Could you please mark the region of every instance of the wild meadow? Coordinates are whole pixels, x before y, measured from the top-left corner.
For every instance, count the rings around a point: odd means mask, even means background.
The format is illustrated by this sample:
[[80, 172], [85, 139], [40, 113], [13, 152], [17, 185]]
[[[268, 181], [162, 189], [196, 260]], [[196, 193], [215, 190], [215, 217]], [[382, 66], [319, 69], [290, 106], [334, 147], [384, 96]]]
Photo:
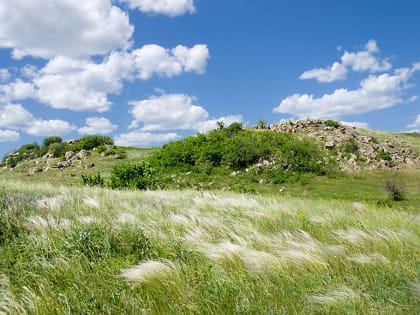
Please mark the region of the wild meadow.
[[95, 187], [70, 187], [23, 183], [9, 180], [0, 182], [0, 314], [420, 314], [420, 213], [415, 206], [400, 207], [397, 202], [392, 206], [362, 201], [312, 198], [278, 193], [267, 195], [185, 190], [148, 191], [112, 190]]

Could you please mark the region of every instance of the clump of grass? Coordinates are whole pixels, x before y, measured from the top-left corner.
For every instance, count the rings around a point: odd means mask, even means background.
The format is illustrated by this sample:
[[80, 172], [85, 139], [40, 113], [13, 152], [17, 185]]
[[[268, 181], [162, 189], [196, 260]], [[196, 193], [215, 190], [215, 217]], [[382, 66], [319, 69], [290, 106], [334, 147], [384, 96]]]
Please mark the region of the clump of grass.
[[386, 179], [384, 182], [384, 187], [387, 193], [390, 200], [397, 201], [401, 201], [405, 199], [406, 194], [404, 185], [399, 181], [395, 179]]
[[380, 150], [377, 154], [376, 158], [381, 160], [392, 161], [392, 157], [390, 153], [389, 152], [384, 150], [383, 148], [382, 150]]
[[174, 268], [171, 263], [164, 263], [157, 261], [148, 261], [138, 265], [122, 270], [121, 276], [129, 281], [142, 282], [148, 282], [157, 279], [165, 278], [172, 273]]
[[325, 120], [324, 123], [326, 126], [335, 128], [339, 128], [341, 126], [340, 122], [333, 120]]

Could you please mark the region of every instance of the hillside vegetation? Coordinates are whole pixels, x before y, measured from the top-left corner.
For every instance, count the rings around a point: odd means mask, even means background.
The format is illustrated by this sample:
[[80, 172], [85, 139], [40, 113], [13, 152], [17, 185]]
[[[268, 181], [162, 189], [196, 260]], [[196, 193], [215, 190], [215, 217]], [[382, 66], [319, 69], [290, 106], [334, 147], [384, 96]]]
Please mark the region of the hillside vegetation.
[[48, 185], [20, 184], [8, 181], [0, 183], [0, 312], [12, 314], [342, 314], [420, 314], [420, 212], [416, 209], [397, 209], [357, 202], [303, 199], [284, 196], [269, 197], [229, 193], [206, 193], [190, 191], [120, 191], [95, 188], [59, 188]]

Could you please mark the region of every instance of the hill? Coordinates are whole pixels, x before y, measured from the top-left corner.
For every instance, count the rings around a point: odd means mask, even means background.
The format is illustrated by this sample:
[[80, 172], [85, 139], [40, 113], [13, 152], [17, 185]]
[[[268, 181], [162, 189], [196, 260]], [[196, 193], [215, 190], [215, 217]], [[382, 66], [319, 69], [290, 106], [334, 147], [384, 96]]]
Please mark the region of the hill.
[[[43, 155], [32, 158], [29, 149], [34, 145], [26, 145], [7, 156], [4, 161], [16, 154], [20, 154], [21, 160], [12, 167], [7, 165], [0, 169], [0, 177], [4, 179], [52, 183], [56, 185], [80, 185], [82, 175], [88, 178], [98, 176], [106, 183], [110, 179], [113, 169], [118, 165], [134, 163], [145, 160], [150, 161], [155, 171], [153, 176], [157, 178], [157, 187], [174, 189], [229, 190], [240, 192], [271, 194], [283, 193], [292, 196], [304, 196], [312, 198], [332, 198], [378, 202], [387, 198], [383, 185], [385, 181], [392, 179], [402, 186], [409, 197], [404, 203], [414, 205], [420, 201], [420, 169], [419, 165], [420, 139], [419, 134], [393, 134], [345, 126], [333, 121], [307, 120], [266, 126], [262, 124], [250, 129], [243, 129], [239, 123], [187, 138], [165, 145], [160, 149], [119, 148], [112, 145], [105, 146], [101, 145], [92, 147], [88, 150], [72, 146], [61, 152], [61, 157], [52, 157], [44, 148]], [[90, 144], [103, 138], [88, 138]]]
[[343, 125], [338, 122], [330, 120], [323, 121], [316, 119], [307, 119], [309, 120], [292, 121], [266, 126], [263, 123], [253, 128], [256, 130], [270, 130], [277, 132], [292, 133], [312, 137], [322, 143], [325, 151], [329, 151], [334, 155], [342, 170], [349, 172], [364, 170], [372, 170], [380, 168], [388, 168], [399, 169], [419, 165], [420, 163], [420, 134], [416, 133], [388, 133], [359, 128]]

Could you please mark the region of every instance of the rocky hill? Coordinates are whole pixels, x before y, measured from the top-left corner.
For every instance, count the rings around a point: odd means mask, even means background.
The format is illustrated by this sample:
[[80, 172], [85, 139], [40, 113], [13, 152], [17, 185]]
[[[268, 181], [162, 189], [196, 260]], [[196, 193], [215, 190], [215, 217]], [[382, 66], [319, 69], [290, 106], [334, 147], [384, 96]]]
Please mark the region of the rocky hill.
[[410, 167], [415, 167], [420, 165], [420, 154], [419, 150], [407, 141], [410, 136], [420, 139], [418, 134], [407, 135], [402, 134], [396, 135], [388, 133], [383, 133], [344, 125], [332, 120], [324, 120], [312, 119], [310, 120], [289, 121], [283, 123], [267, 125], [263, 124], [256, 125], [253, 129], [258, 130], [270, 130], [277, 132], [295, 133], [313, 137], [323, 144], [323, 148], [335, 157], [341, 169], [345, 171], [351, 171], [372, 170], [381, 168], [388, 169], [400, 169]]

